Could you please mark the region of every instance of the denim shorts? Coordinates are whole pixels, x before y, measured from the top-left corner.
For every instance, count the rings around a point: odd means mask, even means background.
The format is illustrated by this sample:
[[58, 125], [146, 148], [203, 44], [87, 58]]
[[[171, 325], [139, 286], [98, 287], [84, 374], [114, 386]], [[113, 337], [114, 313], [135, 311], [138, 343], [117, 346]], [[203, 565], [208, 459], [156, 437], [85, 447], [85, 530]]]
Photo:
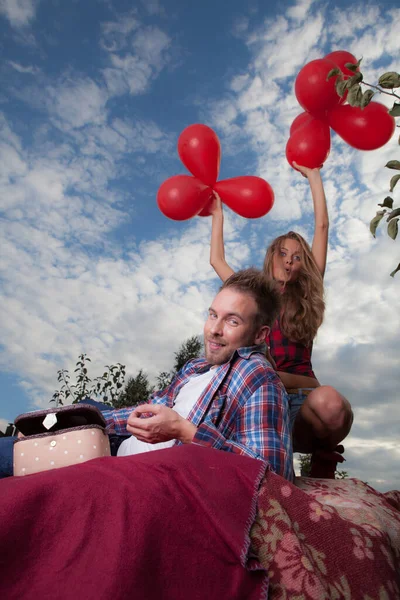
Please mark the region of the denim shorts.
[[295, 420], [300, 409], [306, 398], [315, 388], [300, 388], [296, 390], [288, 390], [289, 403], [290, 415], [290, 428], [292, 432], [294, 426]]

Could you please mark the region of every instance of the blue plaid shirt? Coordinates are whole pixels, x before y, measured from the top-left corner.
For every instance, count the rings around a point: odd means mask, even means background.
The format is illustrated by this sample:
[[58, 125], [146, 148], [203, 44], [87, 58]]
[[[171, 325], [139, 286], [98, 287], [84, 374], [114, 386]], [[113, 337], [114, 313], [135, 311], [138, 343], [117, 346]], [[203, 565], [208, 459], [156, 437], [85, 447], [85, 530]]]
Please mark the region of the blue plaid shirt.
[[[230, 360], [217, 368], [215, 375], [196, 402], [188, 416], [188, 420], [196, 426], [197, 430], [192, 443], [232, 452], [267, 461], [275, 472], [289, 480], [293, 479], [293, 464], [292, 443], [289, 422], [289, 412], [288, 397], [281, 381], [262, 352], [262, 347], [254, 346], [236, 350]], [[180, 390], [191, 376], [208, 371], [212, 367], [203, 357], [190, 361], [178, 372], [169, 386], [162, 391], [152, 395], [148, 402], [167, 406], [173, 408], [175, 399]], [[126, 426], [128, 417], [134, 408], [121, 409], [102, 412], [108, 427], [123, 435], [127, 434]]]

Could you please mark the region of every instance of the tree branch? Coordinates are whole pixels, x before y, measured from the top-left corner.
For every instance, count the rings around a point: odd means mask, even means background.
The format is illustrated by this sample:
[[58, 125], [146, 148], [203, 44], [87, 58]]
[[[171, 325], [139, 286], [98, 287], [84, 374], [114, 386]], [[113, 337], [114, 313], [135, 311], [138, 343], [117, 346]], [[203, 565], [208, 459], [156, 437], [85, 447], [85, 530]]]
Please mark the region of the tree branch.
[[362, 81], [362, 84], [377, 90], [378, 91], [383, 94], [389, 95], [390, 96], [395, 97], [400, 100], [400, 95], [397, 94], [392, 91], [393, 92], [389, 92], [384, 90], [378, 86], [371, 84], [368, 83], [364, 81]]

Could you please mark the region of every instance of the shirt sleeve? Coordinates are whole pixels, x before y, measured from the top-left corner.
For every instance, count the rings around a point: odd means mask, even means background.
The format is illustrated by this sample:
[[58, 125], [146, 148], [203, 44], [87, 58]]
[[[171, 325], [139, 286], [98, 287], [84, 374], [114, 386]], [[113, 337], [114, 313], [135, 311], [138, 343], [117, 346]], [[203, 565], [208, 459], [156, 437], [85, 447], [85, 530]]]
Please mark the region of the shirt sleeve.
[[[119, 435], [130, 435], [126, 428], [128, 418], [135, 409], [137, 405], [136, 406], [101, 412], [106, 422], [107, 433], [115, 433]], [[147, 399], [143, 401], [143, 403], [156, 404], [164, 404], [167, 406], [171, 404], [176, 383], [179, 380], [180, 372], [174, 378], [170, 385], [165, 388], [164, 390], [155, 392]]]
[[106, 429], [108, 434], [113, 433], [120, 435], [130, 435], [126, 428], [128, 417], [129, 419], [130, 414], [134, 411], [135, 407], [130, 407], [128, 408], [115, 409], [107, 411], [103, 411], [102, 414], [106, 422]]
[[194, 443], [240, 454], [267, 461], [271, 467], [273, 471], [289, 480], [293, 480], [293, 459], [292, 444], [289, 421], [289, 412], [287, 395], [281, 387], [266, 381], [247, 400], [238, 412], [232, 432], [227, 436], [217, 429], [210, 419], [206, 418], [199, 426], [193, 440]]

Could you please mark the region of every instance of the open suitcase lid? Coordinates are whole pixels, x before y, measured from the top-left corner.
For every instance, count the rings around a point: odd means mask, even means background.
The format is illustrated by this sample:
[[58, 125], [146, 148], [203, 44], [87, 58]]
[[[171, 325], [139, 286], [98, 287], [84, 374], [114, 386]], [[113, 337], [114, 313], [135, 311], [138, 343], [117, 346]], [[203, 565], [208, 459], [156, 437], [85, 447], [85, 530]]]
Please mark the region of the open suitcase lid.
[[16, 417], [14, 423], [20, 432], [25, 436], [40, 434], [50, 432], [55, 432], [64, 429], [75, 427], [90, 425], [98, 425], [102, 427], [106, 427], [106, 423], [102, 414], [98, 408], [88, 404], [81, 403], [43, 410], [34, 411], [22, 414]]

